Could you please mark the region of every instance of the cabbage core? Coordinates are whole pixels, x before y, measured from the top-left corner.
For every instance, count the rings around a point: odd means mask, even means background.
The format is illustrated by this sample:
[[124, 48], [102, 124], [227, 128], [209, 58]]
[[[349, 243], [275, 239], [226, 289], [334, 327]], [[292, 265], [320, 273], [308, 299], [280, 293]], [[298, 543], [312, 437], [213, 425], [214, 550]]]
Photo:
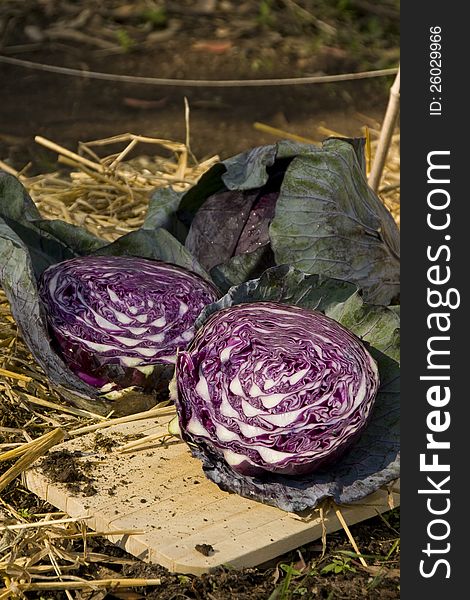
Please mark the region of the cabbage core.
[[378, 370], [375, 362], [360, 340], [337, 322], [316, 311], [274, 302], [256, 302], [227, 308], [213, 314], [200, 329], [188, 349], [178, 355], [176, 371], [177, 395], [176, 401], [181, 432], [185, 440], [221, 457], [237, 472], [252, 475], [268, 472], [292, 475], [312, 472], [338, 458], [358, 437], [368, 422], [379, 385]]

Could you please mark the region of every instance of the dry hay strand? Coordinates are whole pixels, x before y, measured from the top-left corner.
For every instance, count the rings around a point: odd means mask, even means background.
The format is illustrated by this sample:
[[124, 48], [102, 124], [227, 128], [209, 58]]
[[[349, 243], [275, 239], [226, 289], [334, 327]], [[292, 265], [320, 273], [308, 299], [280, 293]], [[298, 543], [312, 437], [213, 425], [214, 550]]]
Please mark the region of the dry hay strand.
[[[15, 173], [26, 187], [44, 218], [59, 219], [84, 227], [94, 234], [110, 241], [141, 226], [147, 210], [150, 195], [156, 190], [171, 186], [176, 191], [184, 191], [196, 183], [202, 174], [220, 159], [217, 155], [198, 163], [189, 149], [189, 139], [184, 143], [127, 133], [103, 139], [79, 143], [76, 153], [42, 136], [36, 136], [36, 142], [58, 154], [58, 164], [68, 168], [31, 177], [27, 177], [27, 167], [21, 172]], [[131, 153], [135, 154], [138, 145], [146, 145], [165, 155], [140, 155], [126, 160]], [[111, 149], [116, 152], [108, 154]]]
[[[24, 593], [34, 591], [63, 591], [67, 597], [71, 598], [69, 590], [114, 590], [120, 588], [151, 586], [157, 586], [161, 583], [159, 579], [129, 579], [116, 576], [103, 579], [85, 578], [81, 575], [94, 564], [123, 565], [134, 564], [137, 560], [110, 556], [92, 551], [88, 543], [90, 537], [109, 534], [105, 532], [89, 532], [86, 528], [86, 519], [64, 518], [64, 513], [56, 512], [34, 515], [17, 512], [13, 507], [0, 500], [0, 547], [0, 573], [5, 587], [0, 590], [0, 599], [15, 598], [25, 598]], [[118, 534], [131, 535], [136, 532], [122, 530]], [[107, 569], [111, 576], [114, 572]]]
[[8, 461], [18, 457], [20, 459], [0, 476], [0, 492], [19, 475], [32, 466], [37, 459], [47, 453], [50, 448], [59, 443], [64, 439], [65, 435], [63, 429], [57, 428], [45, 434], [37, 439], [14, 448], [5, 452], [0, 455], [0, 462]]

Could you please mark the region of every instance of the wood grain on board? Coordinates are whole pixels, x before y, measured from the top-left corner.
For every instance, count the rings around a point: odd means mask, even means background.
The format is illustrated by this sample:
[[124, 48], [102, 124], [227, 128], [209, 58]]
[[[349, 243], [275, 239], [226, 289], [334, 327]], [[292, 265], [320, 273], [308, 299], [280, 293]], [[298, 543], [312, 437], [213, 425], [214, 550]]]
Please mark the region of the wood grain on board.
[[[97, 493], [86, 496], [50, 479], [37, 466], [26, 474], [28, 489], [72, 517], [87, 518], [86, 524], [95, 531], [105, 532], [110, 540], [144, 561], [158, 563], [175, 572], [199, 574], [215, 569], [218, 565], [230, 565], [237, 568], [255, 566], [311, 541], [321, 538], [323, 529], [318, 509], [305, 518], [222, 491], [205, 477], [199, 461], [192, 458], [186, 445], [180, 441], [163, 445], [157, 441], [127, 452], [120, 452], [118, 447], [136, 436], [167, 433], [166, 419], [153, 418], [114, 426], [104, 430], [102, 435], [120, 444], [106, 452], [96, 444], [96, 433], [91, 433], [66, 442], [54, 448], [80, 452], [80, 461], [89, 463], [87, 472]], [[399, 486], [397, 482], [352, 505], [340, 507], [347, 524], [354, 524], [399, 505]], [[329, 510], [323, 522], [329, 533], [342, 527], [334, 512]], [[195, 548], [203, 543], [213, 547], [213, 552], [207, 557]]]

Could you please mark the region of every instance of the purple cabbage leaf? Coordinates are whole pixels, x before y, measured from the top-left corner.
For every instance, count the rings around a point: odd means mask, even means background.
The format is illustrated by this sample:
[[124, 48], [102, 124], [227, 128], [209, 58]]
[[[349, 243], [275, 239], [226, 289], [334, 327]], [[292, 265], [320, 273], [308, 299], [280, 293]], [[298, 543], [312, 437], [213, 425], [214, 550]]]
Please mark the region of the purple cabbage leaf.
[[[43, 219], [22, 184], [13, 176], [0, 171], [0, 282], [10, 303], [12, 314], [29, 349], [55, 389], [70, 402], [82, 408], [106, 414], [112, 409], [117, 414], [137, 412], [155, 404], [157, 395], [165, 391], [173, 369], [171, 361], [157, 361], [153, 366], [148, 359], [137, 365], [137, 357], [132, 355], [132, 348], [137, 346], [138, 329], [143, 337], [144, 324], [136, 321], [144, 318], [141, 312], [125, 317], [125, 306], [142, 311], [146, 303], [153, 302], [153, 322], [164, 316], [167, 322], [157, 331], [154, 324], [147, 329], [148, 336], [155, 336], [152, 350], [142, 341], [143, 354], [153, 352], [158, 344], [168, 346], [162, 356], [174, 355], [176, 347], [187, 345], [193, 330], [193, 321], [204, 305], [215, 300], [218, 293], [207, 272], [166, 229], [136, 230], [110, 243], [95, 236], [84, 229], [61, 221]], [[137, 390], [111, 396], [102, 392], [99, 386], [111, 381], [119, 388], [138, 384]], [[173, 276], [151, 288], [149, 268], [156, 274], [171, 272]], [[110, 349], [109, 336], [122, 337], [127, 354]], [[80, 279], [80, 269], [69, 271], [69, 265], [88, 264], [93, 270], [93, 277], [87, 277], [85, 268]], [[96, 351], [94, 356], [84, 348], [90, 341], [105, 349], [101, 356]], [[181, 325], [180, 335], [187, 338], [179, 345], [175, 329]], [[53, 290], [47, 285], [55, 273], [57, 283]], [[122, 270], [122, 276], [111, 275], [107, 269], [111, 262], [110, 271]], [[113, 281], [112, 285], [103, 286], [104, 275]], [[114, 308], [115, 316], [113, 330], [111, 314]], [[125, 267], [133, 264], [140, 268], [132, 267], [125, 272]], [[116, 300], [115, 305], [111, 307], [110, 296]], [[72, 330], [66, 332], [68, 322]], [[181, 292], [181, 303], [176, 299]], [[130, 329], [124, 333], [126, 323]]]
[[190, 346], [179, 354], [173, 386], [180, 433], [192, 453], [201, 460], [207, 476], [225, 490], [297, 513], [314, 507], [324, 498], [332, 496], [337, 503], [349, 503], [361, 499], [399, 476], [399, 317], [395, 309], [365, 303], [355, 285], [319, 275], [308, 275], [288, 266], [270, 268], [259, 278], [233, 288], [217, 302], [206, 307], [197, 322], [198, 331]]
[[[178, 206], [170, 221], [166, 218], [166, 224], [191, 253], [210, 272], [217, 284], [227, 291], [229, 287], [260, 276], [265, 269], [275, 265], [290, 264], [306, 273], [321, 274], [354, 283], [363, 290], [365, 301], [387, 305], [399, 295], [399, 231], [391, 215], [375, 193], [367, 185], [364, 166], [364, 140], [331, 138], [324, 141], [322, 147], [285, 141], [252, 149], [215, 165], [189, 191], [182, 193], [179, 202], [174, 196], [172, 206]], [[159, 214], [159, 206], [166, 207], [165, 200], [157, 191], [150, 204], [147, 226], [151, 226], [154, 214]]]

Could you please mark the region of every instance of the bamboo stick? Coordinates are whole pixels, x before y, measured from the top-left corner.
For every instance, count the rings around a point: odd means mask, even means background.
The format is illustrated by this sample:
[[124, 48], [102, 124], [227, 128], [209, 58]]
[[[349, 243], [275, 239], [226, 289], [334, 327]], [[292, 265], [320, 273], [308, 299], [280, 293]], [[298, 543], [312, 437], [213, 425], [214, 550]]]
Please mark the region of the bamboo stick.
[[377, 192], [380, 182], [387, 157], [399, 109], [400, 91], [400, 69], [399, 69], [393, 84], [390, 90], [390, 96], [379, 139], [368, 183], [371, 188]]

